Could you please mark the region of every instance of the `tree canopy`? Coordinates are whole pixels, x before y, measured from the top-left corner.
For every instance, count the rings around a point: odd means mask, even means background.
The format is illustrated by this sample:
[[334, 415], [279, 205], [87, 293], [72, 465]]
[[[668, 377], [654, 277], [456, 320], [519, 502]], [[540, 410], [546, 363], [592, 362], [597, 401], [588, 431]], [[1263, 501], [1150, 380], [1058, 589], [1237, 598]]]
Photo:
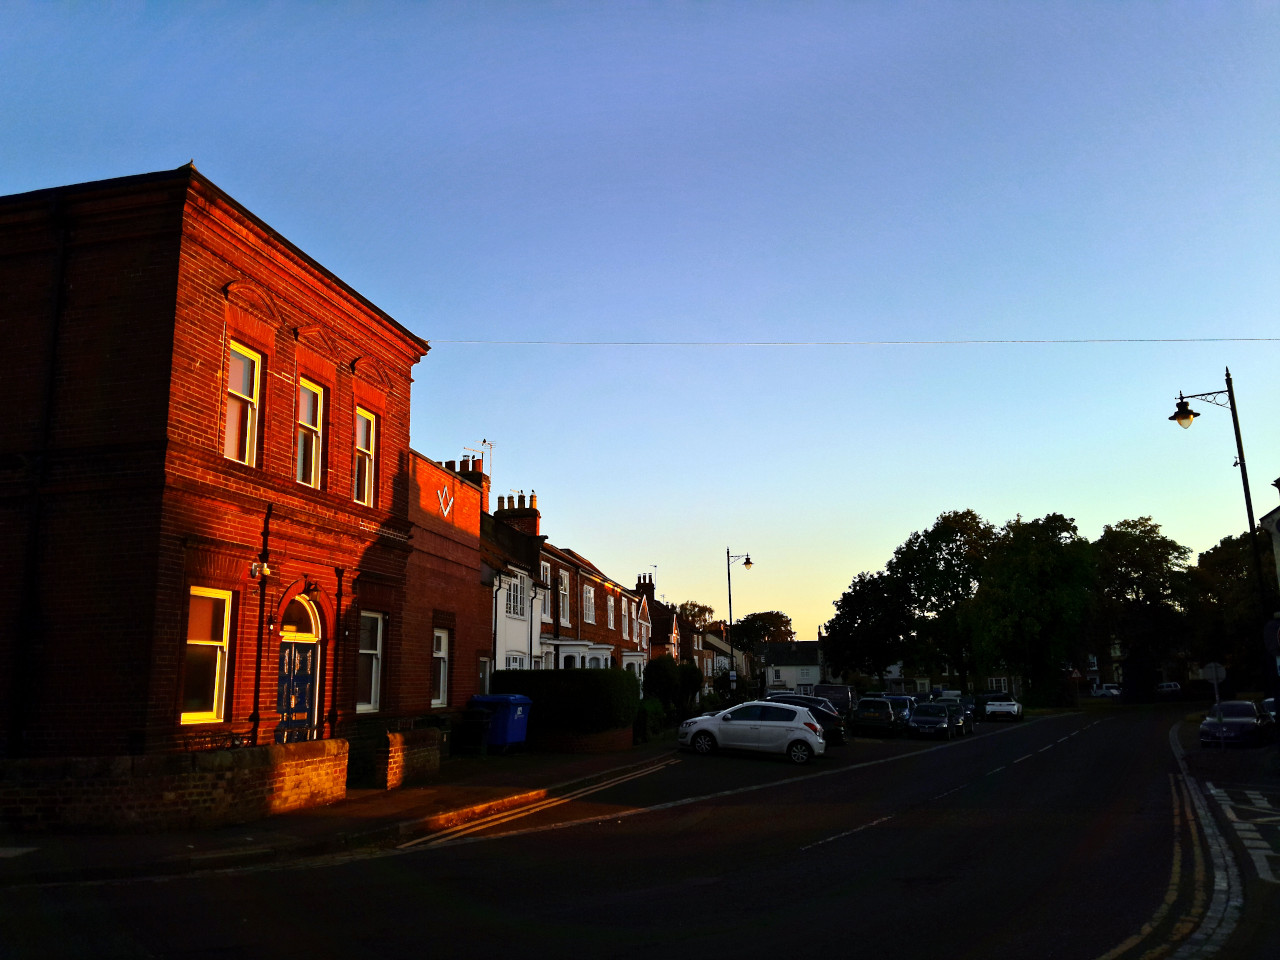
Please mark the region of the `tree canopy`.
[[1229, 537], [1190, 564], [1191, 551], [1163, 534], [1159, 525], [1146, 515], [1108, 525], [1093, 543], [1081, 536], [1073, 519], [1053, 512], [1033, 521], [1017, 517], [997, 529], [972, 510], [943, 512], [929, 529], [912, 533], [878, 572], [859, 572], [838, 600], [822, 639], [824, 660], [836, 673], [883, 675], [890, 666], [901, 662], [908, 674], [949, 675], [960, 679], [1007, 674], [1022, 678], [1026, 695], [1051, 700], [1062, 695], [1067, 670], [1115, 655], [1124, 664], [1125, 684], [1139, 690], [1154, 687], [1160, 669], [1182, 660], [1189, 674], [1199, 664], [1218, 659], [1234, 670], [1239, 683], [1267, 689], [1269, 667], [1261, 655], [1261, 624], [1280, 604], [1269, 536], [1260, 535], [1266, 597], [1259, 599], [1249, 536]]
[[790, 617], [778, 611], [768, 611], [748, 614], [733, 624], [731, 630], [731, 636], [734, 647], [755, 653], [763, 643], [791, 642], [795, 636]]

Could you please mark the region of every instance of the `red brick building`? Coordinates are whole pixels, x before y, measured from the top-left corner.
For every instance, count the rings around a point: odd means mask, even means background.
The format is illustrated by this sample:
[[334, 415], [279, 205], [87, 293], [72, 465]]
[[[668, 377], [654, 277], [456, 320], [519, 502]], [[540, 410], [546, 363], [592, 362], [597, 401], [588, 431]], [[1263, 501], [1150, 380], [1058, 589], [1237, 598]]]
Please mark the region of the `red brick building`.
[[[575, 551], [545, 542], [541, 544], [537, 582], [547, 586], [539, 591], [539, 655], [535, 666], [546, 669], [619, 667], [641, 676], [650, 655], [650, 626], [648, 609], [644, 596], [624, 588]], [[541, 516], [535, 494], [527, 503], [522, 493], [519, 497], [501, 498], [492, 518], [532, 537], [541, 537]]]
[[[319, 265], [188, 165], [177, 170], [0, 198], [0, 293], [9, 362], [0, 381], [0, 559], [0, 743], [9, 757], [161, 753], [229, 741], [283, 742], [340, 736], [364, 713], [407, 714], [429, 709], [437, 636], [459, 653], [470, 642], [462, 621], [478, 616], [484, 605], [463, 590], [453, 607], [432, 598], [471, 578], [480, 492], [461, 480], [448, 489], [455, 503], [476, 501], [465, 530], [428, 509], [442, 476], [408, 449], [411, 371], [429, 346]], [[450, 701], [468, 690], [473, 663], [453, 674]], [[421, 604], [406, 603], [406, 579]], [[409, 540], [415, 525], [432, 538]]]
[[413, 546], [406, 577], [404, 646], [388, 692], [385, 715], [400, 717], [461, 711], [473, 695], [485, 693], [492, 664], [493, 589], [485, 580], [480, 537], [482, 515], [488, 510], [489, 481], [480, 458], [462, 460], [460, 470], [453, 461], [438, 464], [413, 452], [409, 477], [410, 519], [413, 525]]

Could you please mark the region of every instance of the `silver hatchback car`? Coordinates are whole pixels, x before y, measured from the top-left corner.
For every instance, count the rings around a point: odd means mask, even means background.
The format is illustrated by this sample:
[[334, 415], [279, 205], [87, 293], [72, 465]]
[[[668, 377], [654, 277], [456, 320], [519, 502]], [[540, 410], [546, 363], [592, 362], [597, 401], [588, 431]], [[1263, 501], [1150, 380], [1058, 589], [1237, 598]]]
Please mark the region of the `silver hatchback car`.
[[722, 711], [684, 721], [678, 732], [678, 745], [700, 754], [709, 754], [719, 749], [747, 750], [781, 754], [794, 764], [806, 764], [826, 751], [821, 726], [806, 707], [773, 702], [751, 701]]

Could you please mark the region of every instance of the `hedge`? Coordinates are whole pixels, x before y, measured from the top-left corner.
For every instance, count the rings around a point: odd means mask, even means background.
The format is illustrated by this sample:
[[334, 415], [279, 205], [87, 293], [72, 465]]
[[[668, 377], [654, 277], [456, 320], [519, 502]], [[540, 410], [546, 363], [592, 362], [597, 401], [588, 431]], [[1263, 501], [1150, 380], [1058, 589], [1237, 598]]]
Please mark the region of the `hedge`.
[[490, 690], [495, 694], [522, 694], [532, 701], [529, 716], [531, 730], [552, 730], [582, 733], [593, 733], [633, 726], [639, 707], [639, 685], [635, 675], [618, 669], [516, 670], [503, 670], [492, 673]]

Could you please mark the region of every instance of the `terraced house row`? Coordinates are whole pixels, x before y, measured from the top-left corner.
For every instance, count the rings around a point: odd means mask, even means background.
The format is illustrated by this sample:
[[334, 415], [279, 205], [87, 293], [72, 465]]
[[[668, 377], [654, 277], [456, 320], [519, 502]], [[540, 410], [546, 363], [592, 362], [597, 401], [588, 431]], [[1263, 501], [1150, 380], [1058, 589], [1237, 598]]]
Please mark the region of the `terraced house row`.
[[617, 666], [640, 674], [651, 653], [647, 597], [612, 580], [581, 554], [546, 542], [535, 495], [500, 497], [495, 511], [481, 457], [439, 463], [409, 448], [412, 373], [430, 346], [317, 263], [187, 164], [179, 169], [0, 198], [0, 300], [10, 361], [0, 379], [0, 559], [0, 812], [9, 824], [100, 823], [109, 804], [117, 819], [155, 822], [160, 797], [181, 816], [211, 821], [320, 802], [342, 795], [349, 775], [394, 785], [405, 764], [432, 750], [432, 720], [464, 706], [495, 670]]

